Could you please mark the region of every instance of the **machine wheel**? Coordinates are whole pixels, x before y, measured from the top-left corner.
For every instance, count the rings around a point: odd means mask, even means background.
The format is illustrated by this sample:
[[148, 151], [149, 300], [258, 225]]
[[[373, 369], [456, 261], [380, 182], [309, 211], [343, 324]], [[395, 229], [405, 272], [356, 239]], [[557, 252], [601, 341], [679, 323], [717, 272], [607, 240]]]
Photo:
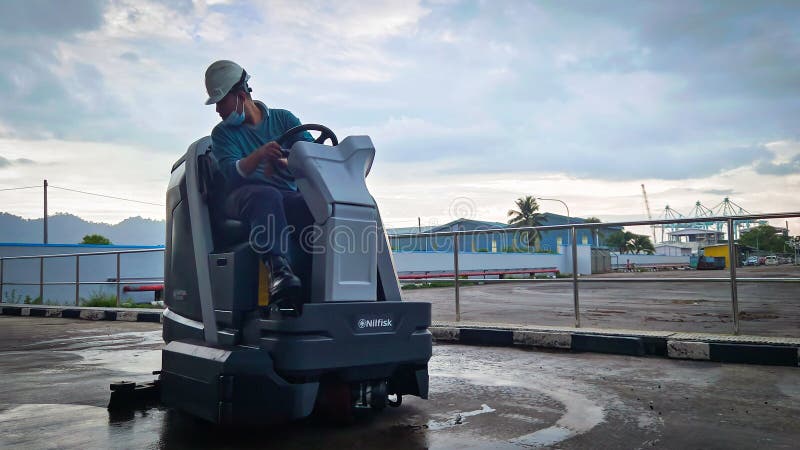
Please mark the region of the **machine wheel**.
[[120, 381], [118, 382], [114, 382], [110, 384], [110, 390], [113, 392], [118, 392], [122, 394], [132, 394], [135, 390], [136, 386], [136, 382], [124, 381]]
[[352, 424], [355, 420], [353, 404], [353, 399], [350, 386], [342, 382], [334, 382], [330, 383], [321, 383], [314, 411], [314, 414], [326, 421], [341, 424]]
[[370, 387], [370, 392], [369, 403], [371, 408], [376, 411], [381, 411], [386, 407], [387, 401], [387, 389], [385, 381], [381, 381], [373, 383]]
[[391, 395], [387, 397], [387, 402], [389, 406], [396, 408], [401, 406], [402, 404], [402, 395], [400, 394], [393, 394], [395, 398], [395, 400], [393, 400]]

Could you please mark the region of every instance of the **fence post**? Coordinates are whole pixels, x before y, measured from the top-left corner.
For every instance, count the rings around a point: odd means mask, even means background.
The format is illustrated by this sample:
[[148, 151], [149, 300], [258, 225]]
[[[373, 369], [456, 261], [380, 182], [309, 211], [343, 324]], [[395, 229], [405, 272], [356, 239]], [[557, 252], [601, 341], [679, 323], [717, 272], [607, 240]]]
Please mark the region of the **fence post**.
[[453, 253], [454, 251], [454, 281], [455, 295], [456, 317], [456, 321], [460, 322], [461, 318], [460, 311], [460, 303], [459, 280], [459, 267], [458, 263], [459, 247], [459, 242], [458, 235], [454, 233]]
[[80, 279], [80, 255], [76, 255], [75, 282], [76, 287], [75, 288], [75, 306], [79, 306], [79, 301]]
[[0, 257], [0, 303], [4, 302], [3, 301], [4, 285], [4, 258]]
[[572, 260], [572, 266], [573, 278], [572, 282], [573, 286], [574, 302], [575, 327], [580, 328], [579, 296], [578, 279], [578, 270], [577, 247], [577, 235], [575, 226], [571, 226]]
[[120, 285], [120, 275], [121, 277], [120, 263], [121, 255], [118, 251], [116, 254], [116, 306], [119, 307], [120, 305], [120, 298], [121, 294]]
[[44, 281], [44, 276], [43, 278], [44, 270], [44, 257], [39, 257], [40, 264], [39, 265], [39, 298], [43, 305], [44, 301], [43, 295]]
[[728, 258], [730, 274], [731, 297], [733, 318], [734, 335], [739, 335], [739, 313], [738, 298], [736, 274], [737, 252], [735, 246], [733, 237], [734, 227], [734, 222], [732, 218], [727, 219], [728, 243]]

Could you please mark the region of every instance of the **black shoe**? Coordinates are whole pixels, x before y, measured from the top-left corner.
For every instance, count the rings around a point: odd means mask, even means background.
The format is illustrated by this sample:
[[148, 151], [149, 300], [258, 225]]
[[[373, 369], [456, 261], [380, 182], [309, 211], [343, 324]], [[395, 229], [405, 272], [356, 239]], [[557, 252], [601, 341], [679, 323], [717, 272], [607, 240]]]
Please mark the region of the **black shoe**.
[[271, 280], [269, 288], [270, 299], [270, 303], [280, 306], [297, 307], [301, 301], [300, 295], [302, 284], [299, 278], [292, 272], [291, 268], [285, 258], [281, 256], [272, 256], [270, 260]]

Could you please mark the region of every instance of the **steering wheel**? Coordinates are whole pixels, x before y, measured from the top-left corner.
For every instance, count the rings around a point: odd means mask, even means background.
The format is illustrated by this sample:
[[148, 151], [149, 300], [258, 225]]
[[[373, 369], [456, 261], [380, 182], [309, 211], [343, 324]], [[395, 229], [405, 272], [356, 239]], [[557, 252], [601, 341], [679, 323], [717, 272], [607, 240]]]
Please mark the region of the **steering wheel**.
[[320, 124], [302, 124], [288, 130], [275, 141], [283, 147], [283, 141], [292, 136], [305, 131], [318, 131], [321, 133], [319, 137], [314, 140], [315, 143], [322, 144], [327, 140], [330, 139], [332, 146], [338, 145], [338, 139], [332, 130]]
[[[326, 140], [330, 139], [332, 146], [337, 146], [339, 142], [337, 137], [333, 131], [327, 127], [319, 124], [302, 124], [286, 131], [285, 133], [275, 140], [282, 148], [283, 155], [287, 157], [289, 156], [289, 150], [283, 147], [283, 141], [296, 134], [306, 131], [318, 131], [322, 134], [312, 142], [319, 144], [323, 144]], [[371, 162], [370, 165], [366, 170], [365, 176], [371, 171]]]

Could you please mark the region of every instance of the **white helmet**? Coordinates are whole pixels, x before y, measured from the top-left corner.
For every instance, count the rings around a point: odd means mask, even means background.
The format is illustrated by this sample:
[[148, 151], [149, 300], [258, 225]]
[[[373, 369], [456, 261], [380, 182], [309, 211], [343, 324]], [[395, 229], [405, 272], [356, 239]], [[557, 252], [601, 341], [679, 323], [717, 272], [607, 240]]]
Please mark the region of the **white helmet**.
[[245, 90], [250, 91], [246, 83], [250, 77], [243, 68], [233, 61], [225, 60], [220, 60], [211, 64], [206, 71], [205, 76], [205, 84], [209, 97], [204, 104], [209, 105], [219, 102], [236, 84], [241, 84]]

